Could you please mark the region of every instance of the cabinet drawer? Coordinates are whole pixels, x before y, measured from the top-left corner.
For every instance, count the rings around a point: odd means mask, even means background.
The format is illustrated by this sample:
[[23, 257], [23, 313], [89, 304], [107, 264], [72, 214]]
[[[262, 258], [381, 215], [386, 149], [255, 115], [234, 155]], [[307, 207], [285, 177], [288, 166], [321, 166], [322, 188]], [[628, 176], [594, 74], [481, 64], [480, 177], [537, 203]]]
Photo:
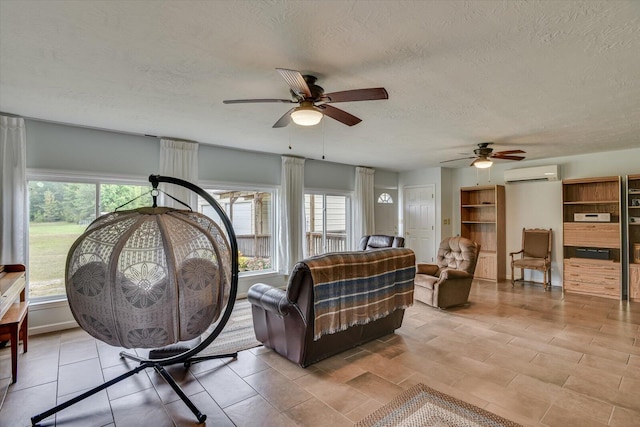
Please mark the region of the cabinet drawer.
[[613, 286], [619, 289], [621, 276], [620, 271], [620, 264], [608, 261], [588, 260], [582, 260], [571, 258], [564, 261], [564, 280], [568, 281], [593, 284], [604, 286]]
[[577, 282], [569, 280], [565, 280], [563, 283], [564, 290], [568, 292], [573, 292], [577, 293], [594, 295], [607, 297], [614, 298], [620, 298], [619, 289], [619, 285], [600, 285], [592, 283]]
[[476, 278], [482, 279], [497, 280], [497, 266], [496, 259], [497, 259], [495, 254], [486, 254], [481, 252], [478, 257], [478, 259], [474, 276]]
[[565, 246], [580, 246], [606, 248], [620, 248], [620, 228], [618, 223], [571, 223], [564, 223], [563, 237]]

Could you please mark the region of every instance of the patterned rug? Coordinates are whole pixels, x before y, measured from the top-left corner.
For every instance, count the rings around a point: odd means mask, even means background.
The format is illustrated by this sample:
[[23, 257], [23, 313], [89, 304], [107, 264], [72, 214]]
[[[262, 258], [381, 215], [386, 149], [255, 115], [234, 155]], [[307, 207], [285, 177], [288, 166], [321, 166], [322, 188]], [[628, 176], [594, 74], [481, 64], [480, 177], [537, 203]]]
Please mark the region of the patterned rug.
[[356, 427], [404, 426], [406, 427], [439, 426], [508, 427], [522, 427], [521, 425], [508, 420], [476, 406], [462, 401], [430, 388], [423, 384], [417, 384], [394, 398], [394, 399], [356, 424]]
[[[218, 337], [206, 348], [196, 356], [202, 356], [216, 354], [225, 354], [237, 352], [262, 345], [255, 337], [252, 319], [251, 306], [247, 299], [236, 300], [231, 316], [229, 320]], [[210, 330], [216, 327], [214, 323], [209, 329]]]

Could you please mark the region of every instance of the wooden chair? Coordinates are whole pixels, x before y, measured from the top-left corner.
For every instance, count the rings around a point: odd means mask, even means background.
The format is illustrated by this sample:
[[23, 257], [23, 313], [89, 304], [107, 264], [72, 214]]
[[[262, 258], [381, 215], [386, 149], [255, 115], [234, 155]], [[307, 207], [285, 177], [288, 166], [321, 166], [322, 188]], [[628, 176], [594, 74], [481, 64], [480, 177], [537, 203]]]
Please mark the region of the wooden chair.
[[[512, 252], [509, 254], [511, 258], [511, 281], [513, 287], [516, 280], [524, 281], [524, 270], [528, 269], [542, 271], [544, 272], [544, 290], [550, 289], [551, 283], [551, 260], [552, 238], [552, 229], [527, 229], [523, 228], [522, 235], [522, 249], [517, 252]], [[514, 269], [519, 267], [521, 275], [521, 279], [516, 279]], [[516, 255], [520, 255], [519, 259]]]

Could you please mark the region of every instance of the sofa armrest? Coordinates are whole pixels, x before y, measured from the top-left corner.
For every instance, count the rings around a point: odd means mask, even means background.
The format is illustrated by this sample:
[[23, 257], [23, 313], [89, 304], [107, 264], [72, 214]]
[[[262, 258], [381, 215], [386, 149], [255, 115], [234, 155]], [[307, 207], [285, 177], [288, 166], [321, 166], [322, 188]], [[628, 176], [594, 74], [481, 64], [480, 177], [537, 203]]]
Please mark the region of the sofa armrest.
[[433, 276], [437, 276], [438, 270], [439, 270], [439, 266], [434, 264], [417, 264], [417, 267], [416, 274], [425, 274]]
[[440, 273], [440, 277], [439, 281], [441, 282], [445, 280], [471, 279], [474, 277], [470, 274], [464, 271], [451, 269], [445, 269]]
[[286, 316], [292, 304], [287, 298], [285, 291], [262, 283], [258, 283], [251, 286], [249, 289], [247, 297], [250, 303], [253, 305], [274, 313], [280, 316]]

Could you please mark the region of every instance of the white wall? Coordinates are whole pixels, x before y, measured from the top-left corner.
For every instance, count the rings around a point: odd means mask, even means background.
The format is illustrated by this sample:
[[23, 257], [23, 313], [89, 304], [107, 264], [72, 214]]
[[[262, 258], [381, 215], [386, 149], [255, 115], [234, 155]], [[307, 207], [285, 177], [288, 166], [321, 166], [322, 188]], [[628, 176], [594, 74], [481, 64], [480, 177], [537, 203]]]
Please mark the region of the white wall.
[[337, 190], [341, 192], [350, 192], [354, 190], [355, 182], [355, 166], [335, 163], [319, 160], [312, 160], [310, 159], [305, 161], [304, 173], [305, 177], [305, 188], [317, 190]]
[[159, 144], [156, 138], [132, 135], [57, 124], [26, 119], [25, 123], [26, 133], [26, 156], [27, 168], [90, 173], [112, 175], [116, 174], [145, 177], [158, 172], [159, 162]]
[[198, 170], [199, 180], [203, 182], [218, 182], [265, 186], [279, 186], [281, 178], [281, 159], [279, 155], [236, 150], [222, 147], [200, 144], [198, 148]]
[[396, 189], [398, 188], [398, 173], [381, 169], [376, 169], [374, 175], [375, 181], [375, 185], [377, 188]]

